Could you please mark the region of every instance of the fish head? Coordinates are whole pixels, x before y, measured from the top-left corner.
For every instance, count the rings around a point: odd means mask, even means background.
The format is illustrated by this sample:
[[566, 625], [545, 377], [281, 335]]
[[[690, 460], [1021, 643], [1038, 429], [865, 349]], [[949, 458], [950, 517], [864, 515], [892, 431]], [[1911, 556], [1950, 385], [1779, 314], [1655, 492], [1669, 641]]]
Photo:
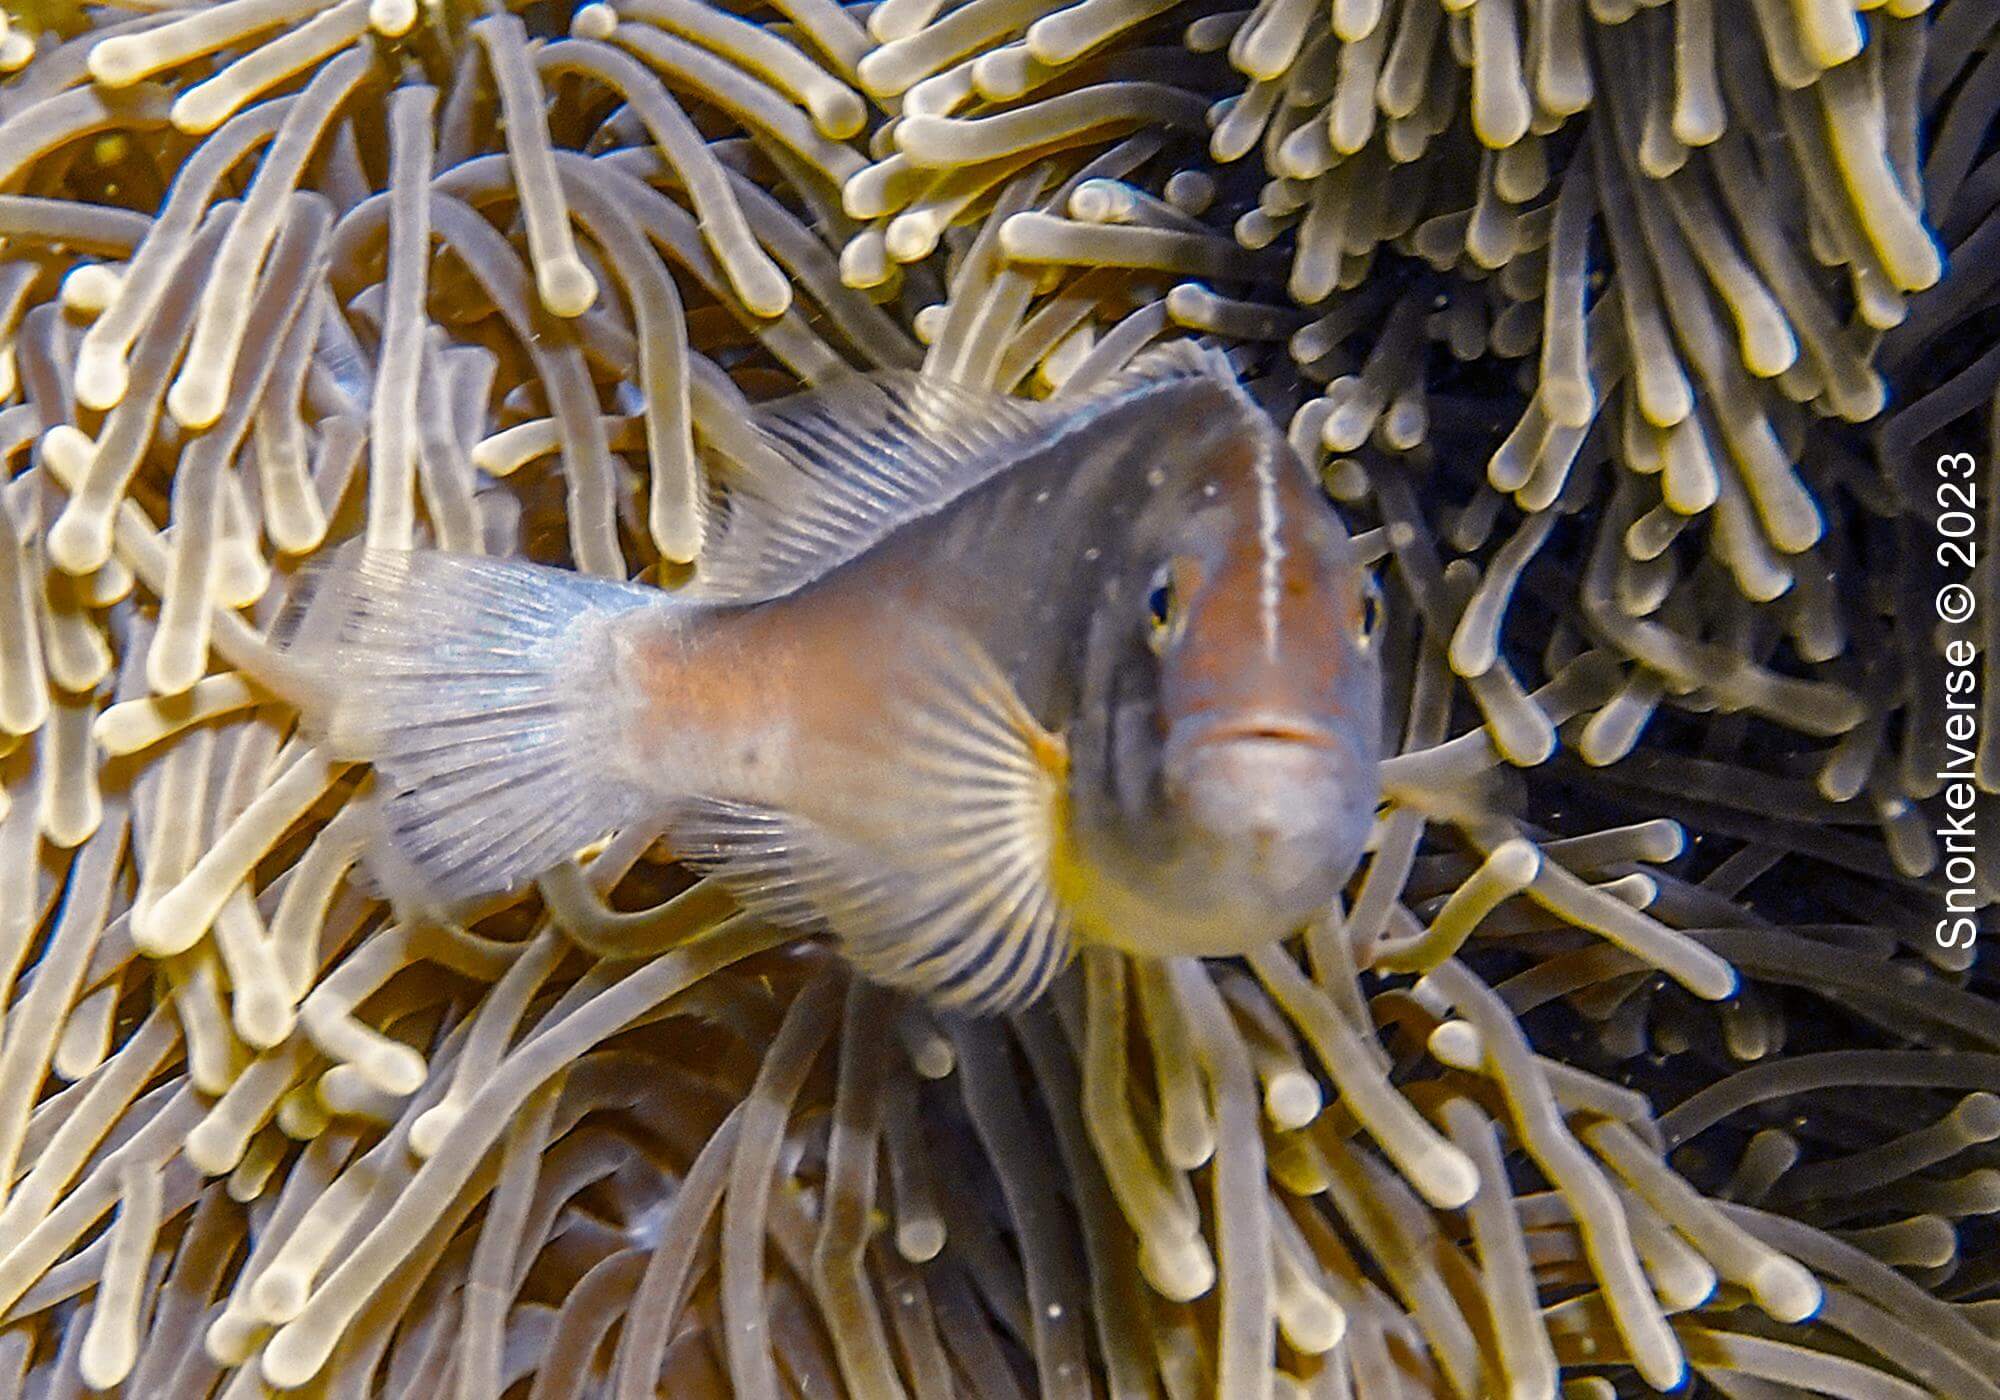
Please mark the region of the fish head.
[[1351, 876], [1372, 828], [1380, 791], [1382, 598], [1327, 498], [1274, 429], [1238, 446], [1239, 471], [1220, 470], [1157, 537], [1134, 625], [1152, 658], [1150, 814], [1161, 859], [1180, 868], [1174, 899], [1186, 926], [1168, 938], [1181, 953], [1232, 954], [1286, 935], [1324, 908]]

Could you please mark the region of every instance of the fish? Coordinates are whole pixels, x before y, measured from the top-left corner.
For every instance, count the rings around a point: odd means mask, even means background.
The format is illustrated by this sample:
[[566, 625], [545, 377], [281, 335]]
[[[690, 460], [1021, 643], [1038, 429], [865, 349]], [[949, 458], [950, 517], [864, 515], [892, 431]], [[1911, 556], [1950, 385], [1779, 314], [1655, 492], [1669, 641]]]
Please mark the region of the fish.
[[1372, 832], [1381, 792], [1381, 591], [1318, 482], [1219, 350], [1182, 340], [1147, 353], [1088, 391], [1034, 402], [910, 372], [858, 373], [754, 409], [761, 450], [716, 472], [706, 542], [691, 579], [669, 590], [520, 561], [351, 546], [301, 583], [272, 631], [307, 726], [335, 757], [372, 762], [390, 854], [444, 908], [519, 885], [621, 828], [651, 822], [677, 859], [717, 875], [741, 905], [780, 926], [829, 931], [863, 974], [950, 1008], [992, 1013], [1032, 1002], [1085, 943], [1153, 955], [1236, 955], [1297, 932], [1345, 888]]

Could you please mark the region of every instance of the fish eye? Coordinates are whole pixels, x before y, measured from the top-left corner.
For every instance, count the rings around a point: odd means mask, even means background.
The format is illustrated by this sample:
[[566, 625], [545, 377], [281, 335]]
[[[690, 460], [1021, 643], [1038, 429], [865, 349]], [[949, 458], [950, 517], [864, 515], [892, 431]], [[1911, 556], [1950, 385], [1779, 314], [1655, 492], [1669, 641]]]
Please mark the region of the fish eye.
[[1163, 565], [1153, 576], [1146, 598], [1149, 621], [1149, 641], [1156, 652], [1164, 647], [1174, 619], [1174, 592], [1171, 571]]
[[1383, 599], [1379, 584], [1371, 574], [1364, 582], [1359, 613], [1359, 623], [1358, 638], [1364, 648], [1372, 647], [1380, 631], [1384, 613]]

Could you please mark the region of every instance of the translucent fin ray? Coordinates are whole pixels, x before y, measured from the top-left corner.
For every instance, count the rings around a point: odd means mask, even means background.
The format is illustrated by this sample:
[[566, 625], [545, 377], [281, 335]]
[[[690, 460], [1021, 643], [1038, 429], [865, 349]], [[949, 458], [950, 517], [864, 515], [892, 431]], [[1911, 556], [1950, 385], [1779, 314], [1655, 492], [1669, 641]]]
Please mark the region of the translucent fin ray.
[[773, 452], [718, 474], [715, 528], [685, 595], [713, 602], [748, 603], [785, 595], [862, 554], [905, 524], [939, 509], [1017, 462], [1081, 427], [1114, 403], [1173, 381], [1199, 378], [1238, 383], [1223, 354], [1182, 340], [1149, 352], [1090, 392], [1052, 403], [1024, 400], [902, 370], [856, 375], [759, 407], [754, 421]]
[[925, 652], [925, 681], [908, 712], [889, 716], [908, 760], [894, 834], [859, 840], [793, 814], [753, 805], [719, 802], [691, 803], [670, 822], [670, 840], [683, 859], [713, 869], [747, 906], [778, 923], [828, 928], [841, 938], [845, 954], [873, 979], [927, 995], [940, 1004], [986, 1013], [1024, 1004], [1043, 992], [1073, 953], [1068, 913], [1054, 892], [1052, 872], [1061, 835], [1063, 790], [1060, 741], [1040, 730], [996, 667], [961, 637], [940, 637]]
[[530, 879], [638, 814], [639, 792], [619, 770], [607, 621], [638, 608], [669, 605], [657, 590], [609, 582], [538, 565], [428, 551], [349, 549], [304, 578], [273, 630], [306, 721], [333, 753], [374, 764], [384, 837], [439, 909]]

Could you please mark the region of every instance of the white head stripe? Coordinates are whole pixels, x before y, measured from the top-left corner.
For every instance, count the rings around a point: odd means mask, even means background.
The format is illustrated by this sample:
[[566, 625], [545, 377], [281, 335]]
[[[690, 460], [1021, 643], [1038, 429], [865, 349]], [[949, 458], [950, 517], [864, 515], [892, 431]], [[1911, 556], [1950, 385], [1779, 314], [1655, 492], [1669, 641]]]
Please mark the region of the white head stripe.
[[1278, 644], [1278, 609], [1281, 581], [1281, 565], [1286, 553], [1280, 538], [1280, 505], [1273, 453], [1267, 449], [1257, 452], [1254, 463], [1257, 485], [1257, 504], [1260, 562], [1259, 614], [1267, 655], [1275, 658]]

